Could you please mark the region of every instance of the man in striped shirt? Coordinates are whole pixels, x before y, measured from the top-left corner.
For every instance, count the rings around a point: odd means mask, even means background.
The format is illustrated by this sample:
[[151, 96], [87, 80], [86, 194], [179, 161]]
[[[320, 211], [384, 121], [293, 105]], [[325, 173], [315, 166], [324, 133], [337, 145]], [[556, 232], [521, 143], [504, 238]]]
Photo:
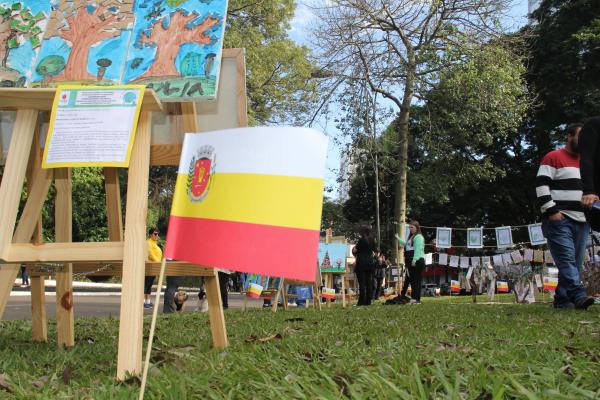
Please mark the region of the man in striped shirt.
[[578, 151], [578, 139], [582, 124], [572, 124], [567, 129], [567, 143], [564, 148], [550, 152], [542, 160], [536, 179], [536, 191], [543, 217], [542, 228], [555, 263], [559, 271], [559, 278], [554, 300], [554, 308], [570, 308], [587, 309], [594, 301], [593, 297], [588, 296], [581, 282], [579, 273], [583, 262], [586, 241], [590, 230], [585, 218], [580, 200], [582, 196], [582, 186], [579, 167], [580, 163]]

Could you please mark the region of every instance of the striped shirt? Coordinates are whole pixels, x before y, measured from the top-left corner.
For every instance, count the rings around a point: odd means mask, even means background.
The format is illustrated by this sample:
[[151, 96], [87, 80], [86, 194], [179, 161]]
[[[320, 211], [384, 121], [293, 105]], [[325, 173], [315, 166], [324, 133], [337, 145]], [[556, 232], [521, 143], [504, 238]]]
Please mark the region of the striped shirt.
[[582, 186], [580, 174], [580, 162], [579, 155], [570, 153], [564, 148], [549, 153], [543, 158], [536, 179], [536, 190], [537, 198], [541, 207], [541, 211], [544, 217], [560, 212], [566, 216], [576, 221], [586, 222], [582, 207], [580, 202], [582, 197]]

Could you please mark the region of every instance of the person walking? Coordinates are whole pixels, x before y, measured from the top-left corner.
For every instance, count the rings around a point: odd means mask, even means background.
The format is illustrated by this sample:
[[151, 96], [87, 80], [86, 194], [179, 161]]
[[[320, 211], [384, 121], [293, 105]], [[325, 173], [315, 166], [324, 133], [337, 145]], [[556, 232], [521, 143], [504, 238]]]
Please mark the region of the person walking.
[[594, 301], [593, 297], [588, 296], [580, 278], [580, 272], [583, 262], [587, 237], [590, 231], [589, 226], [586, 221], [581, 201], [583, 194], [580, 172], [580, 158], [578, 152], [578, 141], [582, 124], [572, 124], [567, 129], [567, 141], [565, 147], [550, 152], [543, 157], [536, 178], [536, 192], [542, 215], [542, 230], [547, 240], [551, 254], [559, 271], [558, 284], [555, 293], [553, 304], [555, 308], [568, 308], [587, 309]]
[[21, 272], [22, 284], [22, 286], [28, 286], [30, 285], [29, 280], [29, 278], [25, 264], [22, 264], [20, 268]]
[[[425, 265], [425, 240], [421, 232], [420, 224], [415, 219], [409, 223], [409, 238], [405, 241], [400, 238], [398, 234], [394, 235], [400, 245], [405, 247], [405, 261], [408, 271], [408, 279], [405, 279], [403, 287], [399, 298], [400, 302], [415, 304], [420, 304], [421, 297], [422, 275]], [[410, 301], [406, 295], [409, 283], [411, 287], [411, 298]]]
[[375, 264], [374, 253], [376, 245], [371, 228], [366, 226], [361, 228], [360, 234], [360, 238], [356, 245], [353, 249], [353, 253], [356, 258], [356, 264], [355, 271], [359, 286], [359, 298], [357, 306], [370, 305], [373, 295], [373, 276]]
[[[162, 251], [158, 244], [159, 230], [155, 228], [151, 228], [148, 232], [147, 246], [148, 248], [148, 261], [153, 262], [162, 262]], [[154, 282], [155, 276], [145, 276], [144, 283], [144, 309], [151, 309], [154, 305], [151, 301], [151, 289]]]

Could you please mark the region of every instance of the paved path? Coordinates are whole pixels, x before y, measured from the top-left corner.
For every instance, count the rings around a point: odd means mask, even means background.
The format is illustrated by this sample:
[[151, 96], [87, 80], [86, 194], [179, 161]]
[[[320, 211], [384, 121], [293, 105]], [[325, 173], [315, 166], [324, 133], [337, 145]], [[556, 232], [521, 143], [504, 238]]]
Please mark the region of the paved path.
[[[120, 313], [120, 293], [116, 292], [75, 292], [74, 297], [75, 317], [106, 317], [110, 316], [118, 318]], [[3, 319], [8, 320], [26, 320], [31, 319], [31, 298], [29, 292], [17, 292], [13, 291], [9, 299]], [[55, 318], [55, 293], [46, 292], [46, 306], [47, 318], [51, 319]], [[184, 307], [184, 312], [191, 312], [198, 310], [198, 299], [196, 293], [189, 292], [189, 298]], [[243, 303], [243, 297], [238, 293], [231, 293], [229, 296], [229, 308], [241, 308]], [[262, 300], [258, 300], [248, 299], [248, 307], [262, 307]], [[145, 314], [151, 314], [153, 309], [145, 309]], [[159, 313], [162, 313], [162, 298], [159, 307]], [[155, 293], [151, 297], [154, 300]]]

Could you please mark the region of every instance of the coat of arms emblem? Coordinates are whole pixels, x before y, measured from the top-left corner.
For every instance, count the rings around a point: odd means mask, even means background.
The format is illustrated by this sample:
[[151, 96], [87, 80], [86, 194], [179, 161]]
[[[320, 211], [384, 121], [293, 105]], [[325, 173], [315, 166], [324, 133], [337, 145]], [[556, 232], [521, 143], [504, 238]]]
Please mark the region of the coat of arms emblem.
[[201, 147], [194, 156], [190, 159], [189, 172], [187, 186], [187, 192], [191, 201], [196, 202], [202, 201], [207, 195], [209, 191], [212, 176], [215, 166], [215, 156], [214, 147], [207, 145]]

